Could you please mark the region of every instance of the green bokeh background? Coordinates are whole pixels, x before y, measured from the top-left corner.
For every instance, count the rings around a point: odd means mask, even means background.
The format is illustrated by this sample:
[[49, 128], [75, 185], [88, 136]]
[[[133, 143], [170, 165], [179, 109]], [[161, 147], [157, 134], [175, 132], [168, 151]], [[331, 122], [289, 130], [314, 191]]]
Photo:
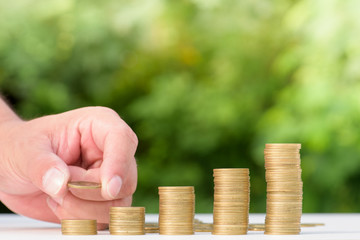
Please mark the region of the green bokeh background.
[[140, 142], [137, 154], [139, 181], [133, 204], [145, 206], [148, 212], [158, 212], [157, 187], [163, 185], [194, 185], [196, 193], [196, 212], [212, 212], [212, 169], [219, 167], [249, 167], [251, 174], [251, 212], [265, 212], [266, 191], [263, 156], [264, 143], [273, 142], [302, 142], [302, 163], [304, 187], [304, 212], [360, 212], [360, 16], [358, 12], [360, 1], [322, 0], [287, 0], [271, 1], [249, 0], [178, 0], [127, 1], [119, 0], [16, 0], [0, 2], [0, 91], [11, 103], [19, 115], [26, 119], [92, 105], [108, 106], [118, 112], [137, 134]]

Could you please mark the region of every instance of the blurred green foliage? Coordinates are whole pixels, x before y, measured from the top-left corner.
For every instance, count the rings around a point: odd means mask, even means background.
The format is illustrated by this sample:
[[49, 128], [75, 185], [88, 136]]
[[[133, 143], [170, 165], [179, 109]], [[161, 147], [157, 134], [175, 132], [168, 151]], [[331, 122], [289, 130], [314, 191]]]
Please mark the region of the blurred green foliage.
[[263, 149], [266, 142], [302, 142], [302, 163], [304, 187], [304, 212], [360, 212], [360, 104], [360, 32], [359, 1], [321, 0], [281, 0], [272, 2], [255, 0], [185, 0], [177, 1], [155, 0], [151, 1], [38, 0], [0, 1], [0, 89], [21, 116], [28, 119], [46, 114], [51, 114], [89, 105], [101, 105], [115, 109], [136, 132], [140, 141], [137, 156], [139, 175], [138, 189], [134, 197], [134, 204], [146, 206], [148, 212], [156, 212], [158, 207], [157, 185], [194, 185], [197, 193], [197, 212], [212, 212], [212, 169], [218, 167], [249, 167], [251, 172], [251, 212], [265, 212], [266, 187], [264, 177]]

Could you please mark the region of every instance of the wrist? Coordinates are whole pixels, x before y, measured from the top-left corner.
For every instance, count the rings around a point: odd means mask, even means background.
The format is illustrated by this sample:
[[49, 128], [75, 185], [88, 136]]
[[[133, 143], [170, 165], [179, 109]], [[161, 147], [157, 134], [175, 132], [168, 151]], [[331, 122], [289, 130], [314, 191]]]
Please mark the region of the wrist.
[[6, 104], [4, 100], [0, 97], [0, 125], [6, 124], [8, 122], [14, 122], [22, 121], [20, 117], [16, 115], [16, 113]]

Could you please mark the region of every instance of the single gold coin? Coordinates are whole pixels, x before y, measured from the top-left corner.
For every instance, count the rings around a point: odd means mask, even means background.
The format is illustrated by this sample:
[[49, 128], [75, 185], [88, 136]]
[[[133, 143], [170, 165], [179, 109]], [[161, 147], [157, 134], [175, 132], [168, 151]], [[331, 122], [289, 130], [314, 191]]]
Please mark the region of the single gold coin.
[[94, 189], [101, 188], [101, 183], [92, 182], [84, 181], [72, 181], [74, 182], [69, 182], [68, 185], [69, 188], [82, 189]]

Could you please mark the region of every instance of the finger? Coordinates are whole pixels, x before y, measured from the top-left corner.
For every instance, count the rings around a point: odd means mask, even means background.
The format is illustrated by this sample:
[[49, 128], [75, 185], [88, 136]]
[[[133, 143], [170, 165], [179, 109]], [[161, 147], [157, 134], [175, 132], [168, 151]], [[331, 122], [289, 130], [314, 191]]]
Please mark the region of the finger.
[[66, 164], [57, 155], [53, 153], [49, 150], [48, 152], [37, 152], [31, 155], [26, 165], [27, 173], [32, 183], [44, 192], [51, 196], [59, 202], [61, 203], [62, 199], [65, 195], [67, 191], [67, 183], [70, 175], [69, 170]]
[[15, 212], [28, 217], [44, 221], [53, 222], [58, 222], [57, 216], [53, 213], [51, 209], [47, 207], [47, 200], [48, 196], [44, 193], [35, 195], [25, 196], [10, 195], [0, 192], [0, 198], [2, 202], [6, 202], [6, 206], [11, 210], [16, 210]]
[[133, 158], [133, 159], [130, 163], [127, 173], [124, 178], [121, 190], [117, 196], [117, 198], [123, 198], [131, 195], [134, 194], [135, 190], [136, 190], [138, 174], [137, 176], [137, 166], [135, 158]]
[[[135, 160], [133, 160], [130, 165], [128, 173], [124, 177], [123, 185], [119, 194], [117, 198], [123, 198], [132, 195], [135, 191], [137, 183], [137, 169]], [[94, 182], [99, 183], [100, 169], [96, 168], [87, 170], [77, 166], [69, 166], [70, 173], [71, 177], [70, 181], [81, 181]], [[85, 189], [69, 188], [69, 190], [73, 195], [77, 197], [85, 200], [100, 201], [105, 201], [108, 199], [104, 199], [101, 193], [101, 188], [95, 189]]]
[[112, 206], [131, 206], [132, 197], [110, 201], [105, 201], [101, 202], [97, 201], [91, 201], [80, 199], [74, 196], [69, 192], [65, 197], [62, 205], [57, 204], [56, 202], [49, 199], [49, 206], [52, 210], [55, 215], [60, 219], [96, 219], [98, 223], [109, 223], [109, 211]]
[[131, 138], [130, 134], [126, 132], [132, 131], [126, 128], [115, 131], [108, 134], [104, 143], [104, 158], [100, 170], [102, 186], [102, 194], [105, 199], [113, 199], [117, 198], [120, 193], [121, 188], [124, 182], [125, 177], [129, 174], [129, 168], [133, 165], [135, 161], [134, 157], [137, 145]]
[[[99, 168], [89, 169], [87, 170], [80, 167], [74, 166], [69, 166], [70, 173], [71, 177], [71, 181], [86, 181], [100, 183], [100, 170]], [[77, 197], [85, 200], [100, 201], [104, 201], [107, 200], [103, 198], [101, 193], [101, 189], [100, 188], [96, 189], [83, 189], [69, 188], [69, 190], [73, 195]]]
[[[58, 223], [62, 222], [61, 221], [61, 219], [82, 219], [84, 218], [68, 217], [61, 217], [63, 218], [56, 216], [55, 212], [59, 206], [58, 203], [51, 198], [52, 197], [47, 197], [47, 201], [46, 201], [49, 208], [52, 213], [55, 217], [56, 218], [55, 222]], [[100, 230], [106, 229], [108, 228], [108, 224], [106, 223], [97, 223], [97, 229]], [[93, 220], [92, 218], [91, 220]]]
[[[86, 113], [90, 111], [98, 114], [92, 115], [79, 123], [79, 132], [81, 133], [82, 139], [92, 139], [92, 141], [82, 141], [82, 147], [86, 142], [91, 143], [89, 146], [93, 143], [103, 152], [102, 161], [100, 168], [101, 181], [102, 185], [102, 194], [104, 198], [109, 200], [117, 198], [131, 162], [134, 161], [134, 157], [138, 142], [138, 140], [135, 134], [127, 124], [120, 118], [116, 112], [108, 108], [94, 107], [84, 109], [80, 112]], [[101, 116], [101, 118], [94, 118], [94, 116]], [[99, 158], [95, 157], [98, 163]], [[91, 159], [89, 155], [87, 159]], [[92, 164], [90, 161], [88, 164]]]

